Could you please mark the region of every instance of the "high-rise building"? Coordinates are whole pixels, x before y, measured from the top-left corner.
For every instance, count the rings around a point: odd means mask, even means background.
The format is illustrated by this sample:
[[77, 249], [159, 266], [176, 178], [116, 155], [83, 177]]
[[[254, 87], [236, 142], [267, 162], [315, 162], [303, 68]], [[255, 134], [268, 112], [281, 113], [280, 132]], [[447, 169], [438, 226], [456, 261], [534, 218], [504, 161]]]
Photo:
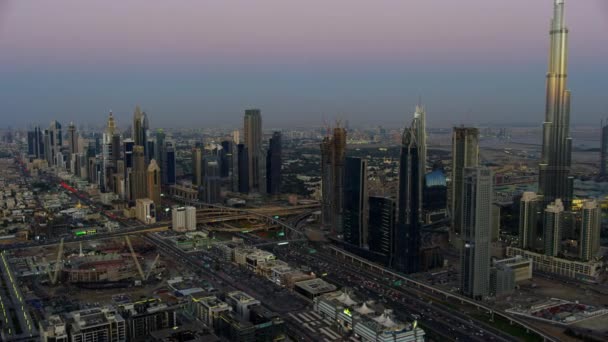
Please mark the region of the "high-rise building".
[[463, 191], [460, 197], [462, 204], [462, 234], [463, 244], [461, 248], [461, 289], [464, 294], [470, 297], [480, 299], [490, 295], [490, 243], [492, 228], [493, 177], [490, 169], [483, 167], [464, 168], [463, 181]]
[[203, 161], [204, 167], [204, 196], [203, 200], [207, 203], [216, 203], [220, 202], [220, 185], [221, 181], [220, 174], [218, 158], [215, 156], [206, 156]]
[[411, 126], [404, 129], [400, 154], [399, 169], [398, 209], [397, 207], [398, 216], [395, 237], [395, 243], [393, 260], [393, 264], [396, 269], [405, 273], [414, 273], [419, 271], [421, 266], [420, 258], [421, 230], [421, 196], [423, 177], [420, 173], [421, 169], [420, 164], [425, 162], [421, 159], [420, 152], [420, 147], [416, 139], [420, 136], [415, 117]]
[[166, 144], [166, 135], [162, 129], [158, 129], [156, 133], [155, 140], [155, 150], [149, 152], [150, 155], [154, 155], [161, 170], [161, 174], [163, 175], [161, 179], [162, 184], [168, 184], [168, 175], [169, 174], [165, 175], [165, 169], [167, 166], [166, 153], [167, 155]]
[[152, 200], [147, 198], [141, 198], [136, 200], [136, 219], [145, 224], [152, 224], [156, 223], [156, 206]]
[[344, 193], [343, 210], [343, 225], [342, 230], [345, 241], [355, 246], [362, 247], [367, 246], [367, 237], [368, 233], [367, 228], [367, 217], [368, 213], [367, 208], [368, 201], [367, 190], [367, 161], [363, 159], [354, 157], [349, 157], [345, 159]]
[[133, 168], [130, 175], [130, 200], [134, 201], [138, 199], [146, 198], [148, 194], [146, 187], [147, 187], [147, 171], [145, 161], [145, 154], [143, 146], [135, 145], [137, 146], [133, 146]]
[[280, 193], [281, 179], [282, 151], [281, 136], [281, 132], [274, 132], [269, 142], [269, 146], [267, 151], [266, 162], [266, 189], [268, 194], [276, 195]]
[[452, 176], [451, 199], [452, 231], [457, 234], [460, 234], [462, 230], [462, 222], [463, 210], [460, 198], [463, 192], [464, 183], [463, 185], [464, 169], [468, 167], [475, 167], [479, 165], [479, 132], [477, 128], [463, 127], [454, 127], [453, 131], [452, 148]]
[[60, 166], [63, 162], [63, 158], [60, 156], [61, 152], [61, 148], [63, 145], [63, 140], [62, 127], [60, 123], [56, 121], [52, 121], [48, 130], [48, 145], [45, 140], [45, 145], [47, 145], [47, 151], [46, 155], [49, 166]]
[[249, 171], [248, 169], [249, 165], [248, 148], [243, 144], [237, 144], [238, 166], [238, 192], [243, 193], [249, 193]]
[[198, 147], [194, 147], [192, 151], [192, 170], [193, 174], [192, 181], [193, 185], [198, 187], [202, 186], [203, 180], [203, 174], [202, 169], [203, 165], [203, 158], [202, 149]]
[[196, 230], [196, 208], [191, 206], [183, 207], [173, 206], [171, 212], [172, 210], [172, 228], [174, 231], [181, 232], [192, 231]]
[[321, 144], [321, 178], [322, 182], [321, 186], [322, 194], [322, 222], [323, 226], [331, 230], [333, 234], [341, 233], [343, 225], [343, 196], [345, 152], [346, 146], [346, 130], [340, 126], [333, 129], [333, 135], [324, 138]]
[[[102, 174], [99, 180], [99, 185], [102, 191], [107, 192], [113, 188], [112, 180], [112, 176], [116, 171], [116, 157], [114, 153], [120, 154], [120, 150], [118, 146], [116, 147], [112, 145], [115, 143], [114, 137], [117, 136], [115, 121], [112, 112], [110, 112], [106, 128], [102, 136]], [[120, 141], [119, 135], [117, 141]]]
[[234, 146], [233, 142], [228, 140], [223, 140], [220, 144], [222, 148], [219, 154], [220, 158], [220, 176], [223, 178], [228, 178], [232, 177], [233, 169], [233, 152]]
[[550, 34], [551, 40], [549, 61], [546, 85], [546, 112], [543, 127], [543, 141], [541, 161], [539, 165], [539, 195], [542, 195], [545, 204], [561, 199], [566, 210], [570, 210], [573, 190], [573, 181], [570, 175], [572, 139], [569, 132], [570, 112], [570, 92], [567, 88], [568, 32], [564, 18], [564, 0], [555, 0], [554, 9], [554, 16], [551, 22]]
[[144, 147], [144, 156], [147, 156], [148, 140], [149, 121], [145, 112], [142, 112], [139, 106], [136, 106], [133, 117], [132, 135], [135, 145], [142, 146]]
[[160, 170], [166, 174], [166, 181], [165, 185], [172, 185], [176, 184], [176, 153], [174, 145], [172, 141], [165, 141], [164, 160], [164, 167]]
[[[68, 127], [68, 145], [70, 160], [74, 154], [78, 153], [78, 134], [76, 130], [76, 127], [72, 121]], [[74, 172], [74, 170], [71, 171]]]
[[562, 233], [564, 228], [565, 214], [565, 209], [561, 199], [557, 199], [548, 205], [544, 211], [543, 230], [544, 254], [550, 256], [556, 256], [561, 252], [560, 246], [562, 238]]
[[[419, 166], [420, 169], [419, 174], [422, 177], [427, 174], [426, 164], [427, 160], [427, 146], [426, 123], [426, 113], [424, 108], [420, 102], [415, 109], [414, 117], [412, 125], [415, 129], [416, 141], [419, 147], [419, 157], [420, 161]], [[422, 201], [423, 192], [421, 191], [419, 195], [420, 197], [419, 203], [420, 207], [420, 210], [422, 210], [423, 200]]]
[[608, 121], [602, 121], [601, 137], [600, 156], [600, 177], [608, 177]]
[[538, 244], [540, 240], [539, 228], [540, 216], [540, 209], [542, 205], [541, 199], [535, 192], [524, 192], [520, 201], [519, 224], [519, 247], [525, 249], [534, 249], [540, 247]]
[[135, 200], [130, 196], [132, 195], [131, 188], [131, 174], [133, 170], [134, 160], [133, 155], [134, 141], [131, 139], [126, 139], [123, 141], [124, 157], [123, 155], [124, 161], [124, 169], [125, 191], [127, 200]]
[[33, 131], [28, 132], [28, 154], [36, 159], [43, 159], [45, 156], [44, 135], [39, 126], [36, 126]]
[[422, 206], [424, 217], [423, 221], [428, 224], [436, 222], [445, 218], [447, 214], [447, 194], [448, 196], [447, 180], [445, 175], [441, 169], [435, 169], [435, 170], [426, 174], [424, 178], [423, 197]]
[[147, 197], [152, 200], [155, 204], [157, 208], [160, 208], [161, 202], [161, 170], [157, 163], [155, 159], [152, 159], [148, 167], [147, 172]]
[[261, 186], [260, 181], [262, 178], [260, 161], [262, 152], [262, 119], [259, 109], [249, 109], [245, 111], [244, 122], [244, 135], [245, 145], [248, 151], [248, 161], [249, 183], [249, 187], [251, 191], [256, 192], [260, 191]]
[[369, 208], [368, 229], [368, 243], [370, 251], [384, 255], [388, 258], [393, 255], [395, 223], [396, 219], [396, 204], [393, 199], [385, 197], [375, 197], [371, 196], [368, 203]]
[[581, 221], [579, 245], [579, 256], [581, 260], [588, 261], [595, 257], [599, 251], [600, 247], [601, 215], [601, 209], [596, 200], [585, 200], [581, 210]]

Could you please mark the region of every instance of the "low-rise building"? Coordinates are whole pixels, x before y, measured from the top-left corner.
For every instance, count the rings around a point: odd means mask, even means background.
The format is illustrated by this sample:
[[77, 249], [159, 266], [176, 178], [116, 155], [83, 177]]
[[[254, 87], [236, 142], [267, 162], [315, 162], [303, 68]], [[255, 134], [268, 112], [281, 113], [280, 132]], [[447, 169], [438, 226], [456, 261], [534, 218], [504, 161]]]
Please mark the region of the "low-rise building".
[[315, 279], [306, 280], [295, 283], [294, 290], [298, 293], [307, 298], [313, 299], [323, 294], [333, 292], [338, 288], [334, 285], [327, 282], [320, 278], [313, 278]]
[[250, 312], [252, 308], [261, 304], [259, 300], [256, 299], [244, 292], [240, 291], [235, 291], [226, 294], [226, 302], [230, 305], [237, 316], [242, 320], [249, 321], [250, 317]]
[[102, 308], [95, 308], [76, 311], [72, 312], [67, 315], [68, 319], [69, 334], [71, 342], [84, 342], [97, 341], [120, 342], [127, 342], [126, 322], [123, 317], [114, 309], [107, 307]]
[[222, 313], [226, 313], [231, 310], [230, 306], [226, 303], [220, 300], [215, 296], [205, 296], [199, 297], [194, 294], [191, 298], [191, 311], [194, 315], [197, 318], [209, 327], [214, 329], [218, 329]]

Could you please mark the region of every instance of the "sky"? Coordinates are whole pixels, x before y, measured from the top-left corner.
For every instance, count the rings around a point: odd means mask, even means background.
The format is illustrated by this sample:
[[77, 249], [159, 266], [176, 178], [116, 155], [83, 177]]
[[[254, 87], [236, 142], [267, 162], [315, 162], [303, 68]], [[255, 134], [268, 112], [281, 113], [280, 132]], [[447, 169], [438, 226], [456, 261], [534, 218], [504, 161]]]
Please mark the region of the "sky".
[[[541, 124], [544, 118], [545, 78], [553, 0], [406, 0], [228, 0], [124, 0], [118, 1], [96, 0], [0, 0], [0, 127], [46, 124], [52, 120], [102, 124], [112, 109], [120, 125], [127, 126], [137, 103], [148, 113], [152, 127], [208, 127], [241, 125], [244, 108], [261, 108], [265, 128], [297, 126], [320, 126], [335, 119], [348, 120], [353, 125], [388, 125], [408, 122], [420, 96], [427, 109], [428, 126], [473, 125]], [[573, 91], [572, 118], [573, 124], [594, 124], [608, 115], [608, 0], [566, 0], [566, 18], [570, 33], [569, 88]]]

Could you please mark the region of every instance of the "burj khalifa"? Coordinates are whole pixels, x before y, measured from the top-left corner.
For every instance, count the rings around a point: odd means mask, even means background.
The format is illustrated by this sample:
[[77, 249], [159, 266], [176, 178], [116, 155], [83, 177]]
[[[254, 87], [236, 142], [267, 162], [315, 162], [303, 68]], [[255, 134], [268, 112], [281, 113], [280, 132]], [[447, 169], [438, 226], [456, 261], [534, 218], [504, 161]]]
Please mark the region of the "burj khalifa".
[[568, 30], [565, 25], [564, 14], [564, 0], [555, 0], [554, 7], [554, 16], [551, 22], [550, 38], [551, 38], [548, 70], [546, 84], [546, 115], [543, 130], [542, 159], [539, 168], [539, 194], [543, 196], [543, 203], [550, 203], [559, 197], [569, 209], [571, 203], [573, 190], [573, 182], [570, 176], [572, 139], [569, 133], [570, 109], [570, 91], [566, 89], [567, 77], [568, 47]]

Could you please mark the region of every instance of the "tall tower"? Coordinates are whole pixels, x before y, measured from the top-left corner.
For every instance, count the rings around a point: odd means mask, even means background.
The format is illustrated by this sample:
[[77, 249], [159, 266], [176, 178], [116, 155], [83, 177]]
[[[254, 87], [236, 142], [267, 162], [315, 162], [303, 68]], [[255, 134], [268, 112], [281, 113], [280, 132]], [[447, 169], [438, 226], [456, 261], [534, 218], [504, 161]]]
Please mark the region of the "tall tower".
[[415, 118], [409, 128], [405, 128], [402, 137], [399, 170], [398, 212], [397, 227], [395, 235], [395, 246], [394, 250], [395, 254], [393, 264], [400, 271], [407, 273], [417, 273], [420, 269], [420, 253], [421, 237], [420, 233], [421, 223], [421, 205], [422, 177], [420, 164], [423, 163], [420, 155], [421, 150], [416, 137], [420, 136], [418, 130], [417, 119]]
[[203, 165], [202, 149], [198, 147], [194, 147], [192, 151], [192, 158], [193, 166], [192, 164], [193, 176], [193, 184], [199, 187], [202, 186], [203, 180], [203, 176], [202, 169]]
[[368, 240], [369, 250], [375, 253], [378, 253], [388, 258], [393, 255], [394, 241], [394, 234], [396, 215], [396, 204], [393, 199], [385, 197], [372, 197], [369, 198]]
[[[414, 121], [411, 125], [415, 126], [416, 138], [419, 148], [419, 158], [421, 162], [419, 166], [420, 168], [419, 174], [423, 177], [426, 173], [427, 149], [426, 119], [426, 114], [425, 109], [420, 102], [416, 107], [414, 115]], [[422, 204], [422, 200], [420, 203]]]
[[204, 165], [204, 201], [207, 203], [216, 203], [220, 202], [220, 185], [221, 181], [219, 164], [217, 156], [206, 156], [203, 163]]
[[147, 197], [153, 201], [157, 208], [160, 208], [161, 200], [161, 170], [157, 163], [155, 159], [152, 159], [149, 164], [147, 171]]
[[367, 161], [360, 158], [350, 157], [345, 159], [344, 195], [343, 210], [343, 227], [342, 229], [345, 241], [353, 245], [360, 247], [367, 245], [368, 230], [367, 227], [367, 205], [368, 201], [367, 194]]
[[519, 246], [523, 249], [533, 249], [539, 247], [537, 244], [539, 235], [538, 230], [539, 214], [542, 203], [538, 195], [533, 192], [524, 192], [520, 201], [519, 226]]
[[76, 127], [73, 122], [71, 122], [68, 127], [68, 143], [69, 151], [70, 155], [77, 153], [78, 153], [78, 133], [77, 135]]
[[148, 193], [147, 188], [146, 190], [147, 185], [145, 161], [145, 154], [143, 146], [135, 145], [132, 152], [133, 158], [133, 169], [130, 175], [130, 199], [133, 201], [147, 197]]
[[266, 164], [266, 189], [269, 194], [275, 195], [280, 194], [281, 178], [281, 155], [282, 151], [281, 140], [281, 132], [274, 132], [272, 137], [269, 142], [269, 146], [267, 151]]
[[546, 84], [546, 106], [545, 121], [543, 125], [543, 135], [542, 158], [539, 167], [539, 195], [543, 195], [543, 200], [545, 204], [552, 202], [558, 199], [562, 199], [566, 210], [570, 210], [573, 187], [570, 175], [572, 139], [569, 134], [570, 108], [570, 91], [566, 89], [567, 77], [568, 47], [568, 30], [565, 25], [564, 14], [564, 0], [555, 0], [554, 7], [554, 16], [551, 22], [550, 36], [551, 38], [548, 70]]
[[332, 206], [333, 194], [332, 169], [332, 162], [333, 146], [330, 136], [325, 136], [320, 144], [321, 154], [321, 216], [322, 226], [326, 228], [330, 228], [332, 223]]
[[60, 154], [61, 152], [61, 148], [63, 144], [63, 140], [62, 127], [60, 123], [56, 121], [52, 121], [48, 131], [48, 146], [47, 150], [48, 152], [47, 159], [50, 166], [61, 166], [63, 163], [63, 158]]
[[247, 147], [243, 144], [237, 144], [237, 155], [238, 183], [238, 192], [243, 193], [249, 193], [249, 169], [248, 171], [249, 166], [248, 162], [249, 160]]
[[490, 244], [492, 228], [492, 213], [493, 179], [491, 170], [484, 167], [465, 168], [463, 176], [463, 191], [460, 197], [463, 209], [462, 226], [462, 234], [463, 244], [461, 248], [461, 289], [464, 295], [474, 298], [482, 298], [490, 295]]
[[344, 170], [346, 149], [346, 129], [341, 127], [337, 127], [333, 129], [332, 148], [332, 159], [331, 163], [332, 179], [331, 183], [333, 187], [332, 194], [333, 197], [331, 202], [332, 218], [332, 229], [341, 232], [343, 225], [344, 190], [343, 192], [345, 168]]
[[557, 256], [560, 251], [560, 246], [563, 229], [563, 225], [565, 220], [564, 213], [565, 209], [561, 199], [557, 199], [547, 206], [544, 212], [543, 228], [544, 254], [550, 256]]
[[583, 202], [583, 206], [581, 212], [581, 224], [579, 244], [579, 257], [586, 262], [596, 256], [600, 248], [601, 215], [601, 210], [596, 200], [587, 200]]
[[601, 140], [601, 144], [600, 165], [600, 177], [608, 177], [608, 122], [602, 120]]
[[245, 111], [244, 122], [244, 135], [245, 145], [248, 151], [249, 186], [250, 190], [256, 192], [260, 190], [260, 185], [261, 174], [260, 165], [260, 159], [262, 144], [262, 121], [260, 111], [259, 109], [249, 109]]
[[462, 203], [459, 197], [462, 195], [464, 187], [463, 179], [464, 175], [464, 169], [468, 167], [475, 167], [479, 165], [479, 132], [477, 128], [463, 127], [454, 127], [453, 131], [452, 152], [452, 177], [451, 200], [452, 230], [455, 234], [460, 234], [462, 230]]

